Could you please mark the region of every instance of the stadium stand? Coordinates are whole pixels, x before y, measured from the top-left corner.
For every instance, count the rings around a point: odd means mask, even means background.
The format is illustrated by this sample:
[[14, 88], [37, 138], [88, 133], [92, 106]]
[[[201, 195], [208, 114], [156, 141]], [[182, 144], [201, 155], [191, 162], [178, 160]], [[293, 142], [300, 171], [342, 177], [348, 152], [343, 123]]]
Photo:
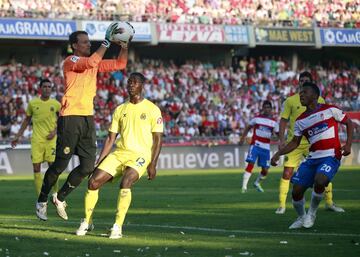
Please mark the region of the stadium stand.
[[[128, 71], [139, 71], [144, 73], [147, 79], [145, 87], [145, 96], [155, 102], [161, 107], [166, 126], [165, 133], [167, 142], [192, 141], [197, 138], [201, 139], [205, 137], [219, 143], [237, 142], [238, 137], [251, 117], [258, 111], [262, 101], [266, 99], [273, 102], [275, 116], [279, 114], [283, 100], [295, 92], [297, 83], [297, 76], [300, 71], [306, 69], [311, 71], [319, 85], [327, 102], [336, 104], [346, 111], [360, 111], [359, 89], [360, 85], [360, 73], [358, 67], [351, 67], [343, 62], [328, 62], [327, 64], [310, 67], [304, 64], [299, 65], [299, 70], [294, 72], [289, 69], [287, 62], [280, 57], [271, 57], [266, 56], [257, 58], [242, 58], [236, 67], [216, 66], [191, 60], [182, 65], [177, 65], [172, 62], [167, 63], [159, 60], [143, 60], [139, 62], [129, 64]], [[27, 66], [13, 61], [9, 64], [0, 66], [0, 101], [1, 139], [5, 140], [11, 138], [17, 131], [21, 122], [24, 118], [28, 102], [37, 95], [37, 81], [41, 78], [49, 78], [54, 84], [52, 96], [60, 100], [64, 90], [60, 66], [46, 66], [38, 64]], [[98, 137], [103, 139], [107, 134], [107, 129], [111, 120], [111, 114], [115, 107], [123, 102], [127, 95], [125, 86], [128, 74], [119, 71], [111, 74], [99, 74], [98, 79], [98, 89], [95, 101], [95, 118]], [[27, 139], [31, 135], [31, 131], [26, 131], [23, 139]], [[359, 135], [359, 127], [357, 127], [356, 135]]]
[[103, 20], [118, 20], [123, 19], [131, 21], [145, 21], [213, 24], [247, 24], [302, 27], [309, 26], [360, 28], [360, 0], [282, 0], [278, 1], [256, 0], [180, 0], [173, 1], [167, 0], [156, 1], [152, 0], [112, 0], [108, 1], [100, 0], [54, 0], [50, 1], [32, 0], [21, 1], [15, 0], [0, 0], [0, 17], [76, 19]]

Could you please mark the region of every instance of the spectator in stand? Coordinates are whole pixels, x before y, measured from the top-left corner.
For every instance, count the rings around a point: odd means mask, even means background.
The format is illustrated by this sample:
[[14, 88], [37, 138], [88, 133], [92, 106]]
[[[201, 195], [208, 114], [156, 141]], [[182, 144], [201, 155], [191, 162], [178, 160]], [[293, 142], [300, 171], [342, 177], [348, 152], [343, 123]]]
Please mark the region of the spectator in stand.
[[[286, 98], [294, 93], [294, 87], [297, 83], [297, 76], [303, 69], [310, 70], [322, 90], [325, 100], [335, 104], [346, 111], [358, 111], [360, 107], [359, 87], [360, 83], [360, 75], [359, 68], [339, 61], [311, 66], [306, 63], [299, 63], [299, 70], [295, 71], [290, 70], [285, 57], [265, 56], [257, 58], [252, 56], [239, 59], [246, 61], [242, 71], [239, 64], [233, 67], [217, 66], [197, 61], [188, 61], [183, 65], [176, 65], [171, 61], [167, 62], [158, 60], [144, 60], [128, 65], [128, 71], [142, 71], [146, 76], [147, 80], [145, 84], [146, 96], [161, 108], [166, 126], [165, 137], [180, 136], [180, 130], [186, 135], [193, 133], [191, 127], [197, 127], [200, 137], [213, 136], [220, 136], [224, 139], [223, 143], [227, 142], [227, 137], [234, 132], [241, 133], [248, 122], [259, 109], [259, 102], [266, 100], [272, 101], [274, 108], [274, 115], [278, 116], [282, 103]], [[59, 69], [37, 64], [28, 66], [14, 64], [5, 65], [0, 67], [0, 114], [3, 120], [3, 110], [7, 109], [10, 114], [10, 121], [18, 117], [25, 117], [25, 109], [30, 99], [36, 95], [37, 88], [33, 82], [40, 77], [48, 76], [57, 85], [52, 93], [59, 101], [64, 91], [64, 83], [59, 74]], [[122, 80], [117, 84], [113, 74], [99, 74], [97, 81], [99, 89], [94, 101], [95, 111], [94, 117], [97, 130], [109, 123], [114, 106], [121, 104], [128, 96], [125, 89], [126, 82], [128, 78], [126, 73], [122, 74]], [[4, 140], [8, 139], [9, 134], [5, 134]], [[188, 136], [182, 139], [187, 140]]]
[[0, 123], [1, 135], [4, 139], [9, 137], [11, 129], [12, 121], [11, 117], [7, 108], [5, 107], [0, 115]]

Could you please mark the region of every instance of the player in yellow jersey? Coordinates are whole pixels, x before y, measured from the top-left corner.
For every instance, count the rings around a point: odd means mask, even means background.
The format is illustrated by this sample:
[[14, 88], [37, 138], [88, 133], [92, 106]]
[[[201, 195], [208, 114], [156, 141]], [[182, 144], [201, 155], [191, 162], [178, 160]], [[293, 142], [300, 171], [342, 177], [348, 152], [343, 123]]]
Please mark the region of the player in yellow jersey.
[[[13, 149], [17, 146], [19, 139], [32, 120], [33, 132], [31, 139], [31, 157], [33, 165], [34, 179], [35, 187], [37, 196], [40, 194], [42, 182], [41, 173], [41, 163], [48, 162], [49, 167], [54, 162], [56, 149], [56, 128], [57, 118], [61, 105], [57, 100], [50, 98], [52, 82], [47, 79], [41, 80], [39, 85], [41, 92], [40, 98], [34, 98], [29, 103], [26, 112], [26, 117], [23, 121], [20, 129], [11, 143]], [[57, 182], [53, 187], [53, 191], [57, 192], [58, 188]]]
[[[83, 236], [93, 228], [92, 221], [93, 212], [98, 199], [99, 188], [117, 176], [122, 176], [118, 198], [116, 218], [109, 237], [111, 239], [117, 239], [122, 237], [122, 227], [126, 214], [131, 202], [131, 186], [147, 171], [149, 180], [155, 179], [156, 173], [156, 167], [162, 144], [163, 124], [161, 113], [159, 108], [154, 104], [148, 100], [143, 98], [142, 94], [145, 77], [140, 73], [132, 73], [128, 80], [127, 89], [130, 99], [126, 102], [117, 107], [113, 114], [108, 136], [105, 142], [97, 163], [98, 165], [90, 179], [88, 185], [88, 189], [85, 196], [85, 216], [76, 232], [77, 236]], [[114, 151], [110, 152], [118, 134], [120, 134], [120, 138], [116, 141], [116, 147]]]
[[[284, 214], [286, 210], [286, 200], [289, 189], [290, 179], [293, 174], [295, 168], [297, 168], [304, 157], [308, 155], [309, 149], [309, 143], [304, 136], [296, 149], [285, 156], [284, 163], [284, 168], [279, 188], [279, 206], [275, 213], [278, 214]], [[287, 142], [291, 141], [293, 137], [295, 121], [299, 115], [305, 111], [305, 107], [301, 105], [299, 93], [287, 98], [283, 105], [279, 129], [279, 138], [280, 142], [279, 146], [279, 150], [285, 146], [285, 130], [287, 123], [291, 123], [287, 133]], [[335, 205], [332, 198], [332, 184], [330, 182], [325, 191], [326, 208], [332, 211], [339, 212], [344, 212], [344, 209]], [[300, 74], [299, 79], [299, 84], [300, 88], [305, 82], [313, 82], [312, 75], [306, 71]], [[319, 96], [318, 103], [325, 103], [323, 98]]]

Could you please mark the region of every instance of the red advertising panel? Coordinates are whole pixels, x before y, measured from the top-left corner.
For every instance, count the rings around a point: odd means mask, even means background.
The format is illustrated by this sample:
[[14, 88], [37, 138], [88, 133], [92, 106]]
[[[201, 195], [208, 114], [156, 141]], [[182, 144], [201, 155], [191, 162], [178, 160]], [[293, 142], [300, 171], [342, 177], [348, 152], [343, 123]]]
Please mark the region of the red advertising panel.
[[225, 43], [225, 35], [224, 30], [222, 26], [205, 25], [197, 24], [180, 24], [162, 23], [157, 25], [158, 42], [187, 43], [204, 43], [208, 44], [214, 43], [218, 44]]

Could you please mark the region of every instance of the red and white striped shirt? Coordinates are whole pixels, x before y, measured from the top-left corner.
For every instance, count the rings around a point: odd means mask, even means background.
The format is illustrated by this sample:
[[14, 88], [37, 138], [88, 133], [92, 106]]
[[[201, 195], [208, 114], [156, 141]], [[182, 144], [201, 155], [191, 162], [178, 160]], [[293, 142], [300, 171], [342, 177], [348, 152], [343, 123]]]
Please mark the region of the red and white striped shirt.
[[249, 124], [254, 127], [251, 145], [255, 145], [261, 148], [265, 149], [270, 150], [270, 139], [273, 131], [278, 132], [279, 128], [278, 124], [275, 120], [265, 116], [261, 115], [259, 115], [250, 120]]
[[305, 112], [300, 115], [295, 122], [294, 131], [294, 136], [305, 136], [310, 144], [309, 154], [307, 158], [314, 159], [332, 156], [340, 160], [341, 158], [341, 146], [338, 134], [338, 123], [344, 123], [348, 118], [344, 112], [334, 105], [323, 104], [319, 104], [315, 111], [309, 112]]

